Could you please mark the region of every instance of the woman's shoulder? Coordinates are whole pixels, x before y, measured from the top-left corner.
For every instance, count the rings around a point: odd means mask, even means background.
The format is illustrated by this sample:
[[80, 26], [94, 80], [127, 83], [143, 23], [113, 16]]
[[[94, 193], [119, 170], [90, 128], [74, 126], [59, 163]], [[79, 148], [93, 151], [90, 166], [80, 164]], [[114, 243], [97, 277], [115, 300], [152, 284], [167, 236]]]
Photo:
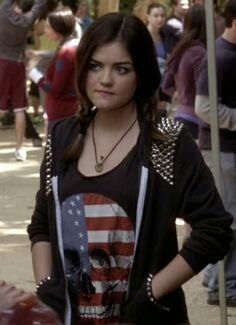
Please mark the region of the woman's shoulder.
[[159, 135], [163, 135], [163, 139], [153, 140], [151, 146], [151, 152], [150, 159], [157, 174], [159, 174], [169, 185], [174, 186], [174, 171], [175, 155], [177, 143], [179, 137], [181, 133], [183, 128], [183, 124], [173, 119], [164, 117], [160, 120], [156, 122], [154, 126], [158, 131]]
[[201, 54], [206, 52], [206, 48], [204, 44], [201, 42], [196, 42], [198, 41], [194, 42], [193, 42], [189, 48], [187, 50], [189, 53], [194, 54]]
[[77, 47], [79, 43], [79, 38], [75, 37], [76, 38], [72, 38], [64, 43], [62, 47], [62, 50], [64, 50], [72, 48], [77, 48]]
[[164, 142], [168, 142], [173, 140], [173, 138], [178, 136], [181, 131], [183, 127], [183, 123], [180, 122], [175, 120], [175, 119], [167, 117], [162, 117], [162, 118], [154, 122], [154, 125], [158, 130], [164, 137]]
[[63, 44], [58, 52], [58, 57], [63, 58], [61, 57], [68, 58], [74, 58], [76, 54], [77, 48], [79, 43], [79, 39], [78, 38], [74, 38], [70, 40], [69, 40]]
[[55, 141], [63, 139], [70, 137], [72, 137], [74, 133], [79, 133], [81, 128], [81, 123], [78, 117], [76, 116], [60, 120], [55, 123], [51, 131], [51, 137], [55, 139]]
[[174, 177], [177, 167], [188, 160], [189, 164], [191, 164], [191, 160], [197, 158], [199, 155], [199, 150], [196, 145], [190, 133], [186, 127], [180, 122], [173, 119], [167, 118], [163, 118], [155, 125], [158, 130], [164, 137], [163, 141], [157, 140], [152, 141], [151, 150], [151, 154], [150, 159], [153, 165], [156, 172], [171, 186], [175, 185], [175, 177]]
[[198, 60], [203, 58], [206, 52], [206, 48], [205, 47], [202, 43], [198, 42], [196, 43], [194, 43], [190, 46], [183, 52], [181, 60], [182, 62], [183, 63], [187, 62], [192, 63], [196, 61], [194, 60]]

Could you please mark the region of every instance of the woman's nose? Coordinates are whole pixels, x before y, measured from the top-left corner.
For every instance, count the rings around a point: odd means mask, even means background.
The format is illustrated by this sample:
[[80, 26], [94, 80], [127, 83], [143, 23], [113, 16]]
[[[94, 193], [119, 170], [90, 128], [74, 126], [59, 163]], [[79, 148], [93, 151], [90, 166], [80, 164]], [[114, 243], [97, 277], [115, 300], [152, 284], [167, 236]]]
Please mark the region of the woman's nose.
[[102, 85], [107, 86], [108, 86], [112, 85], [113, 81], [112, 80], [112, 71], [111, 73], [110, 69], [105, 69], [102, 73], [100, 81]]

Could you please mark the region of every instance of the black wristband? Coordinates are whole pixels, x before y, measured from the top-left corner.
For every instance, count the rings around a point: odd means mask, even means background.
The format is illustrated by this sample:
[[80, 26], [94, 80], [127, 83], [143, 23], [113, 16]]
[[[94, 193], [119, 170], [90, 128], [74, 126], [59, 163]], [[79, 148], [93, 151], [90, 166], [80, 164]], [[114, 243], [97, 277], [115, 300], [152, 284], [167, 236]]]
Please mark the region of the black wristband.
[[154, 276], [151, 274], [149, 274], [146, 280], [146, 289], [148, 298], [151, 303], [160, 310], [162, 311], [169, 312], [170, 310], [170, 308], [169, 308], [158, 303], [158, 302], [154, 296], [152, 292], [152, 289], [151, 284]]

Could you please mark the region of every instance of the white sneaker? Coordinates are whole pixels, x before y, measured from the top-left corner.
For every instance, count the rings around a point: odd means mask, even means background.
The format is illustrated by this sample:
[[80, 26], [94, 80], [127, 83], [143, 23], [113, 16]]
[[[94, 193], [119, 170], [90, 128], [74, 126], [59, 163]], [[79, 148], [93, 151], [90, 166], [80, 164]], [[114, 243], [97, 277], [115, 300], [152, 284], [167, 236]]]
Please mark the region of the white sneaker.
[[15, 157], [17, 161], [25, 161], [27, 158], [27, 154], [25, 150], [21, 148], [20, 149], [16, 149], [15, 152]]

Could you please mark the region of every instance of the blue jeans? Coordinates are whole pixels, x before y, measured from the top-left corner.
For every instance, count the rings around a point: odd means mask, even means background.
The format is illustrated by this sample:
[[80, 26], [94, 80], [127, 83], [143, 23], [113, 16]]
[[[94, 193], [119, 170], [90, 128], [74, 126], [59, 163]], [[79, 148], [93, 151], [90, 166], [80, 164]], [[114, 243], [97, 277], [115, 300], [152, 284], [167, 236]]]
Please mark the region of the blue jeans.
[[[228, 153], [220, 152], [221, 166], [221, 179], [220, 179], [222, 186], [222, 199], [226, 210], [231, 213], [234, 217], [234, 221], [232, 225], [232, 229], [234, 230], [234, 239], [231, 246], [231, 249], [226, 258], [225, 269], [225, 275], [226, 295], [227, 297], [236, 299], [236, 153]], [[208, 292], [218, 294], [218, 264], [209, 264], [204, 271], [203, 282], [208, 286]], [[210, 151], [202, 151], [202, 154], [209, 168], [212, 170], [212, 159]]]

